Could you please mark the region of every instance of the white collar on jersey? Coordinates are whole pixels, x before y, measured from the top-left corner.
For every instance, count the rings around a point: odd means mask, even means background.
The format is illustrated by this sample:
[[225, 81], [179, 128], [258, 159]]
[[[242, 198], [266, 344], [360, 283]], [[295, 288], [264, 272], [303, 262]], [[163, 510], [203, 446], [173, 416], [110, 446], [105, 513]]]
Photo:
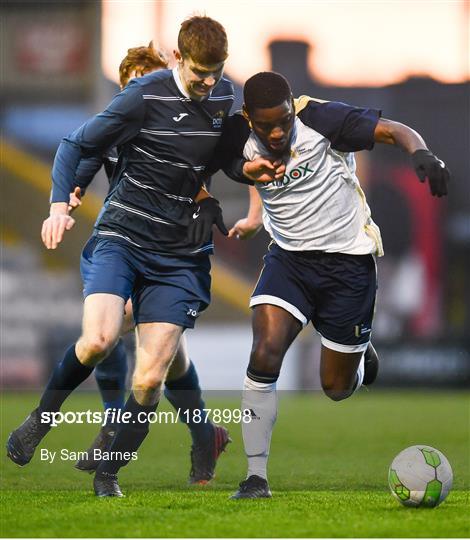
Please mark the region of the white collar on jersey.
[[[192, 99], [188, 93], [185, 89], [181, 80], [177, 66], [176, 66], [172, 69], [172, 73], [176, 84], [180, 92], [186, 97]], [[211, 92], [208, 94], [209, 95], [205, 97], [200, 101], [204, 101], [210, 97], [212, 93], [212, 89]]]

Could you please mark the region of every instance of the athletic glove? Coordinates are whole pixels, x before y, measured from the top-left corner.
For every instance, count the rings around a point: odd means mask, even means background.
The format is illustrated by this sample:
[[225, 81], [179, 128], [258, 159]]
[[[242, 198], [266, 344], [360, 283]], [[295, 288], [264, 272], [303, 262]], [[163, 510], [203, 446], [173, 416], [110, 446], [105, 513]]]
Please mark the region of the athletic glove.
[[450, 172], [445, 163], [434, 155], [428, 150], [417, 150], [412, 155], [412, 162], [418, 177], [421, 182], [424, 182], [427, 177], [432, 196], [441, 197], [448, 194], [447, 185], [450, 179]]
[[196, 245], [200, 245], [210, 240], [213, 225], [215, 224], [221, 233], [226, 236], [229, 234], [223, 220], [222, 210], [218, 200], [212, 197], [207, 197], [200, 202], [199, 206], [193, 214], [193, 221], [189, 228], [189, 238], [191, 242]]

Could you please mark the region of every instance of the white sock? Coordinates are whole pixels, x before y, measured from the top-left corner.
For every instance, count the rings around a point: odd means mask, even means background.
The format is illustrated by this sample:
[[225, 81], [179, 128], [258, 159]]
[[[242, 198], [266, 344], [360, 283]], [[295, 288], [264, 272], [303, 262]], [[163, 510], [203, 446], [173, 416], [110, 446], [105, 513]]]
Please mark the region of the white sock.
[[272, 432], [277, 416], [277, 406], [276, 383], [262, 383], [256, 382], [245, 376], [242, 402], [242, 411], [247, 409], [251, 411], [251, 422], [247, 423], [242, 422], [242, 431], [245, 451], [248, 461], [248, 469], [247, 478], [252, 475], [257, 475], [267, 480], [267, 464], [269, 453]]
[[364, 354], [363, 354], [360, 361], [357, 371], [355, 387], [354, 388], [353, 393], [357, 391], [361, 386], [364, 378]]

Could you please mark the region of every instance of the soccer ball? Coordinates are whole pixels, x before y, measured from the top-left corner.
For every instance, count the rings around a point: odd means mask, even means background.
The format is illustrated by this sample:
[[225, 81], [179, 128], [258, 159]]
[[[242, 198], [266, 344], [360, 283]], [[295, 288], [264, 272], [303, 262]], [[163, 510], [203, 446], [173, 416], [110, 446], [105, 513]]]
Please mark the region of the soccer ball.
[[453, 478], [452, 468], [447, 459], [440, 451], [432, 447], [423, 445], [415, 445], [407, 448], [398, 454], [393, 461], [389, 469], [388, 480], [392, 493], [399, 502], [406, 506], [419, 507], [434, 507], [440, 504], [447, 496], [452, 486]]

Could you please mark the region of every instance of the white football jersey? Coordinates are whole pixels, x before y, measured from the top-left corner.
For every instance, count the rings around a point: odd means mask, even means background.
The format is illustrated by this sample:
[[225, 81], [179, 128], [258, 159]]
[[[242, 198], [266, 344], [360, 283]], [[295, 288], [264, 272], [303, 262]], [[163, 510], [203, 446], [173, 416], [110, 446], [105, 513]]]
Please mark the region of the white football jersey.
[[[373, 133], [381, 112], [369, 109], [362, 109], [335, 102], [325, 102], [305, 97], [296, 100], [296, 117], [292, 137], [291, 152], [286, 164], [286, 172], [282, 180], [268, 183], [255, 183], [264, 205], [263, 219], [265, 228], [276, 243], [285, 250], [300, 251], [316, 250], [358, 255], [367, 254], [384, 255], [379, 227], [372, 221], [370, 210], [355, 171], [354, 151], [373, 148]], [[243, 148], [244, 159], [251, 160], [263, 156], [269, 156], [269, 152], [252, 131]]]

